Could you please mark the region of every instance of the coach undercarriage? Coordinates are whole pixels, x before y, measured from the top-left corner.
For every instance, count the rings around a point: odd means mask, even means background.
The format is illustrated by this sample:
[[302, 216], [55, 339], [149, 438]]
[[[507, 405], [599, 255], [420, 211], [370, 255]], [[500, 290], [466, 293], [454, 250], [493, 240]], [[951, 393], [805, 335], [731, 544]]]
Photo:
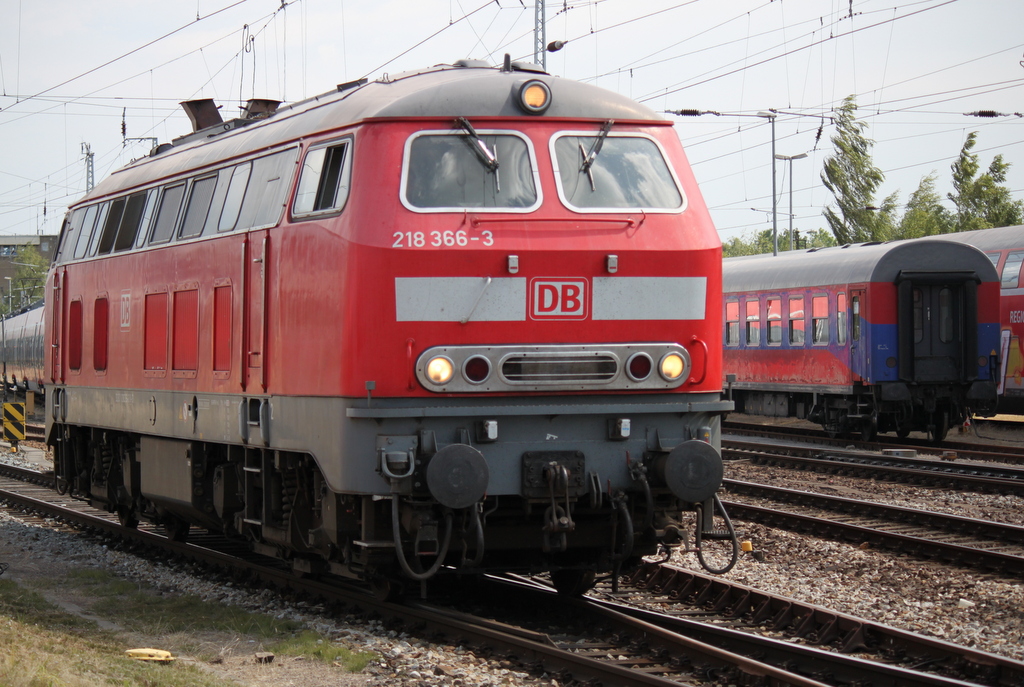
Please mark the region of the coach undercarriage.
[[[440, 571], [481, 572], [488, 570], [551, 571], [555, 586], [567, 593], [579, 593], [593, 584], [596, 572], [617, 570], [627, 563], [657, 552], [662, 544], [690, 543], [687, 529], [693, 527], [701, 563], [715, 571], [699, 550], [700, 539], [725, 539], [736, 550], [735, 535], [716, 495], [696, 504], [681, 502], [666, 485], [666, 455], [649, 455], [630, 466], [633, 488], [613, 490], [594, 473], [587, 474], [582, 453], [560, 451], [524, 456], [523, 494], [474, 496], [466, 503], [462, 493], [441, 493], [442, 503], [427, 487], [430, 461], [415, 460], [416, 468], [392, 464], [391, 494], [346, 494], [333, 492], [310, 454], [254, 447], [172, 439], [63, 424], [55, 426], [55, 471], [58, 490], [89, 501], [94, 506], [117, 514], [123, 525], [135, 527], [141, 519], [163, 526], [170, 539], [185, 541], [192, 525], [247, 540], [256, 552], [290, 561], [296, 571], [313, 574], [329, 573], [377, 581], [394, 591], [396, 581], [426, 581]], [[457, 463], [448, 484], [462, 480]], [[692, 510], [696, 517], [682, 517], [682, 510]]]

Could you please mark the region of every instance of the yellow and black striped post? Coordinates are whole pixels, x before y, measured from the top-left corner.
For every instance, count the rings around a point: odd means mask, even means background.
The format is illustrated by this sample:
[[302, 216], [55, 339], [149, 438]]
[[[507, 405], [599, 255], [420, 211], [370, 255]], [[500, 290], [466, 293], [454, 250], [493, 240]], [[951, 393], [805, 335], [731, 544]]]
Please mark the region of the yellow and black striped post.
[[10, 442], [12, 450], [17, 450], [18, 443], [25, 439], [26, 434], [25, 413], [25, 403], [3, 403], [4, 412], [3, 423], [3, 428], [4, 440]]

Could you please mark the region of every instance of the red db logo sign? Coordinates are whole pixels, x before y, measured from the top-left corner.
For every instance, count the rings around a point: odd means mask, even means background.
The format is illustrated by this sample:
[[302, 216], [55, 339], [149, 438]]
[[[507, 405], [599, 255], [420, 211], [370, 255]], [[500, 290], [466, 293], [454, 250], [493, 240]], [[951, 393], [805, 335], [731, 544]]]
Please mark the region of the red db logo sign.
[[532, 281], [532, 307], [531, 311], [533, 318], [583, 319], [587, 316], [586, 304], [587, 300], [586, 288], [587, 284], [586, 280], [575, 279], [571, 280], [537, 279]]

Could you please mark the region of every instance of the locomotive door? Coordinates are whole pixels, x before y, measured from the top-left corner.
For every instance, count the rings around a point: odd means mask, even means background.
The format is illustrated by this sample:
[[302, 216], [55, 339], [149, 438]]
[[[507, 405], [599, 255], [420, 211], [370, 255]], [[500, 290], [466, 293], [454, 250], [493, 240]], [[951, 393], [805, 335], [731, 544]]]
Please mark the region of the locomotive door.
[[914, 283], [912, 291], [913, 331], [913, 359], [914, 379], [918, 382], [934, 382], [957, 381], [961, 379], [961, 371], [963, 332], [963, 285], [935, 283]]
[[849, 313], [851, 368], [855, 381], [859, 379], [865, 382], [871, 382], [870, 359], [867, 322], [864, 318], [864, 307], [866, 303], [865, 288], [851, 288], [850, 295]]
[[50, 367], [50, 381], [59, 384], [64, 383], [64, 374], [62, 336], [65, 326], [64, 318], [66, 317], [63, 306], [63, 296], [66, 290], [66, 268], [60, 267], [53, 272], [53, 282], [51, 287], [52, 319], [50, 323], [49, 359]]
[[251, 393], [261, 393], [266, 391], [266, 275], [269, 245], [269, 232], [265, 230], [251, 231], [247, 236], [243, 250], [244, 269], [243, 269], [245, 289], [242, 306], [243, 320], [242, 351], [243, 355], [242, 374], [242, 389]]

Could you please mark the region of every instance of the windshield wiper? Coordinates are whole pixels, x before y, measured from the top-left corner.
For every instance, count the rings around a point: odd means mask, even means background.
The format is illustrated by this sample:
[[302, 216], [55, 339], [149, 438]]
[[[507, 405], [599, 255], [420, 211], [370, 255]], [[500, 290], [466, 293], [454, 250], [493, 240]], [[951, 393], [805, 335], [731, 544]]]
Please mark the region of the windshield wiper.
[[463, 117], [459, 117], [455, 120], [458, 126], [465, 130], [468, 137], [472, 139], [472, 143], [469, 143], [471, 149], [488, 171], [494, 173], [495, 177], [496, 191], [500, 193], [500, 182], [498, 174], [498, 170], [500, 165], [495, 153], [490, 150], [485, 141], [481, 138], [468, 120]]
[[585, 152], [581, 142], [579, 147], [583, 160], [579, 171], [587, 174], [591, 187], [592, 191], [596, 191], [596, 187], [592, 171], [592, 167], [615, 120], [607, 120], [603, 126], [589, 152]]

